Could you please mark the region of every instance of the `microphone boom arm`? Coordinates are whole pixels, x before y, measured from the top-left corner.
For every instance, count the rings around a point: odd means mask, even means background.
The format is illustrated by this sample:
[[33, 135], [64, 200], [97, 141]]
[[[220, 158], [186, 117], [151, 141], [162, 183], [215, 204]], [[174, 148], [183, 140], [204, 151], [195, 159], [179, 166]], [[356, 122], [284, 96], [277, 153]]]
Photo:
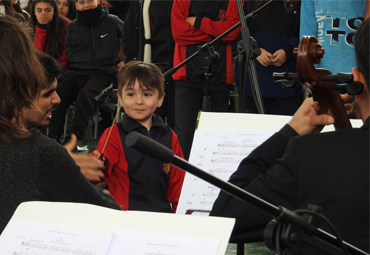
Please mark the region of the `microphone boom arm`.
[[[337, 238], [307, 222], [302, 216], [281, 206], [278, 207], [228, 182], [226, 182], [200, 169], [174, 154], [174, 152], [165, 146], [143, 135], [133, 131], [127, 135], [125, 142], [127, 146], [132, 148], [150, 157], [175, 166], [200, 178], [216, 186], [225, 192], [241, 200], [252, 204], [271, 214], [278, 221], [285, 224], [292, 224], [302, 229], [304, 233], [310, 236], [316, 237], [327, 244], [339, 249], [342, 250], [342, 249], [338, 242]], [[343, 245], [346, 247], [350, 254], [357, 255], [369, 255], [369, 254], [343, 241]]]

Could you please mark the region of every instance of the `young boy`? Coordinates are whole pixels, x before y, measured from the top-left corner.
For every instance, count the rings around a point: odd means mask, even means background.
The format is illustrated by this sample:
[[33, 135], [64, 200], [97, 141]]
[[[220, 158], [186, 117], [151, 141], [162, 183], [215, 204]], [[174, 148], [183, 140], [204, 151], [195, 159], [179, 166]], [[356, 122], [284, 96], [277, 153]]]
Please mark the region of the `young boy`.
[[176, 156], [184, 157], [176, 135], [154, 112], [162, 104], [164, 97], [164, 79], [160, 69], [154, 64], [133, 61], [120, 68], [118, 76], [118, 96], [125, 113], [121, 122], [114, 125], [110, 134], [110, 127], [101, 136], [97, 149], [93, 154], [98, 158], [108, 138], [109, 139], [103, 153], [106, 166], [104, 170], [104, 180], [108, 185], [108, 190], [123, 210], [136, 210], [162, 212], [176, 212], [185, 172], [177, 168], [146, 156], [125, 145], [125, 139], [128, 133], [135, 131], [145, 135], [172, 149]]

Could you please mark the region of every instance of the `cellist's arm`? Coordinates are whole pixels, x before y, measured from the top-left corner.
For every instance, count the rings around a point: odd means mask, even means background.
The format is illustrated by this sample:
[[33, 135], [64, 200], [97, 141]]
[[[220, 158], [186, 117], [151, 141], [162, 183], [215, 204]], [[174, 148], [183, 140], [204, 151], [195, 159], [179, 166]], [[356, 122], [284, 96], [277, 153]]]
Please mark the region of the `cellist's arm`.
[[325, 113], [321, 114], [321, 109], [318, 103], [311, 98], [307, 98], [303, 103], [294, 115], [290, 122], [288, 124], [300, 135], [311, 133], [319, 133], [323, 129], [325, 125], [329, 125], [334, 123], [334, 118], [329, 115], [330, 114]]

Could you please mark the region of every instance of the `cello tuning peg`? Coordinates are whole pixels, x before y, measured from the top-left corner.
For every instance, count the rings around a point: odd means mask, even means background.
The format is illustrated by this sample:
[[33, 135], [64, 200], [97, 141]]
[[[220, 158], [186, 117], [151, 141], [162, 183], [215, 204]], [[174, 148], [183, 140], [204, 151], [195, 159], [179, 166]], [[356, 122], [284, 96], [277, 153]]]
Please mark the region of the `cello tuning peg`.
[[363, 84], [361, 82], [355, 81], [350, 83], [345, 87], [347, 87], [346, 89], [348, 94], [351, 95], [357, 95], [361, 93], [362, 93], [363, 89]]
[[272, 76], [273, 76], [273, 81], [277, 82], [280, 81], [294, 81], [298, 80], [298, 75], [295, 73], [283, 72], [285, 73], [278, 73], [274, 72]]
[[273, 75], [273, 81], [277, 82], [281, 82], [282, 86], [288, 88], [296, 87], [296, 86], [300, 84], [298, 80], [298, 77], [296, 73], [288, 73], [290, 72], [278, 73], [274, 72]]
[[363, 90], [363, 85], [361, 82], [355, 81], [353, 82], [351, 82], [346, 85], [342, 85], [334, 86], [333, 88], [334, 90], [343, 91], [344, 93], [348, 93], [350, 95], [355, 95], [360, 94]]
[[339, 84], [344, 83], [349, 83], [353, 81], [353, 75], [350, 73], [341, 73], [341, 72], [336, 75], [327, 75], [323, 77], [323, 80], [326, 81], [331, 81], [339, 83]]

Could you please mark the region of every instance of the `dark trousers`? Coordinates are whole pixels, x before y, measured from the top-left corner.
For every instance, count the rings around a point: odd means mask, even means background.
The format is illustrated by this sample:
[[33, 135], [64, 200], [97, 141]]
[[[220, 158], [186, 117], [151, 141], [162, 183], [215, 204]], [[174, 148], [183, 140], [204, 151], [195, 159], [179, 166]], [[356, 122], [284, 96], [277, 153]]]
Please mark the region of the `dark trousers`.
[[[294, 114], [298, 109], [302, 103], [304, 99], [303, 97], [303, 93], [291, 98], [262, 98], [264, 107], [265, 114], [282, 115], [294, 115]], [[246, 96], [245, 99], [245, 108], [247, 113], [259, 113], [257, 108], [253, 97], [251, 96]]]
[[75, 102], [74, 109], [75, 115], [69, 133], [75, 134], [79, 140], [82, 140], [84, 132], [87, 127], [89, 122], [93, 117], [99, 106], [105, 99], [106, 92], [110, 91], [113, 87], [114, 81], [109, 77], [102, 74], [91, 75], [77, 74], [74, 73], [65, 79], [62, 83], [58, 85], [56, 91], [62, 101], [57, 107], [52, 116], [49, 137], [56, 139], [60, 139], [64, 131], [65, 116], [69, 106]]
[[[177, 134], [179, 142], [181, 146], [185, 159], [188, 160], [190, 155], [190, 152], [193, 140], [196, 124], [198, 114], [201, 109], [204, 95], [204, 91], [202, 90], [191, 87], [178, 87], [178, 85], [175, 89], [175, 133]], [[219, 92], [209, 92], [210, 100], [210, 108], [211, 112], [227, 112], [230, 95], [230, 91], [223, 91]]]
[[164, 120], [162, 121], [166, 121], [167, 126], [171, 127], [174, 131], [175, 127], [175, 85], [173, 84], [166, 84], [165, 87], [165, 95], [164, 100], [161, 107], [154, 112]]

